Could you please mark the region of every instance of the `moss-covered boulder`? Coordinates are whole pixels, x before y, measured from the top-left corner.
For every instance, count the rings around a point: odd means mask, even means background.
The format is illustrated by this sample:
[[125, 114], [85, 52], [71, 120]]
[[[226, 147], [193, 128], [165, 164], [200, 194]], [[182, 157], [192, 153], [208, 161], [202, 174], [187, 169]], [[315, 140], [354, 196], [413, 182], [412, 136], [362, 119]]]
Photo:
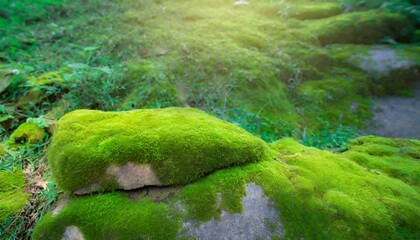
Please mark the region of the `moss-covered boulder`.
[[23, 210], [26, 204], [29, 197], [29, 194], [25, 192], [25, 180], [22, 171], [16, 170], [12, 172], [4, 170], [0, 170], [0, 226], [5, 224], [5, 222], [8, 217], [12, 217]]
[[[151, 190], [141, 190], [136, 197], [131, 193], [120, 192], [78, 197], [57, 214], [49, 214], [37, 225], [33, 236], [34, 240], [61, 239], [64, 234], [76, 230], [87, 239], [182, 239], [186, 237], [204, 239], [231, 239], [229, 233], [249, 233], [244, 239], [257, 239], [261, 233], [265, 233], [264, 237], [296, 239], [415, 239], [420, 233], [420, 225], [418, 221], [420, 217], [420, 194], [411, 186], [386, 174], [371, 171], [339, 154], [306, 147], [290, 139], [284, 139], [272, 144], [272, 159], [218, 171], [201, 180], [183, 187], [176, 194], [154, 203], [151, 198]], [[247, 219], [252, 219], [252, 225], [248, 225]], [[249, 196], [253, 199], [249, 205]]]
[[66, 115], [59, 121], [57, 129], [48, 152], [49, 163], [54, 177], [59, 187], [68, 192], [85, 193], [95, 191], [118, 189], [132, 189], [150, 185], [162, 185], [184, 184], [198, 179], [218, 169], [241, 164], [263, 160], [267, 155], [268, 147], [265, 142], [242, 129], [234, 125], [213, 117], [199, 110], [179, 108], [167, 108], [163, 109], [138, 110], [123, 112], [106, 112], [87, 110], [77, 110]]
[[345, 156], [363, 166], [373, 171], [379, 171], [392, 177], [397, 178], [413, 186], [420, 192], [420, 141], [413, 139], [393, 139], [374, 136], [367, 136], [352, 140], [349, 144], [349, 150], [344, 153]]

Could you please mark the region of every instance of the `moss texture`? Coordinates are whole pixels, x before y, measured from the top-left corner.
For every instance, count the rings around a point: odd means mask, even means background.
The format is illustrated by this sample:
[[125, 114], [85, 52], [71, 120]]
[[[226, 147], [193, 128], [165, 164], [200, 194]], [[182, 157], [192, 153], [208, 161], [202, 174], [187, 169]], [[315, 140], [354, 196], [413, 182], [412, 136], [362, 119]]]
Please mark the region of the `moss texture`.
[[39, 127], [36, 123], [31, 122], [27, 122], [22, 124], [10, 135], [8, 142], [6, 143], [11, 146], [16, 146], [22, 144], [31, 144], [40, 143], [44, 141], [47, 135], [43, 128]]
[[288, 14], [288, 18], [289, 17], [305, 20], [303, 19], [318, 19], [331, 17], [339, 14], [343, 12], [343, 9], [341, 5], [337, 3], [331, 2], [317, 2], [315, 3], [306, 3], [294, 5], [291, 6]]
[[0, 144], [0, 157], [6, 155], [7, 153], [7, 149], [5, 145], [1, 143]]
[[63, 73], [57, 72], [47, 72], [37, 77], [32, 77], [27, 81], [35, 86], [43, 86], [57, 84], [57, 85], [63, 83], [62, 74]]
[[[33, 235], [33, 239], [61, 239], [65, 231], [67, 226], [77, 226], [87, 240], [92, 239], [163, 239], [175, 239], [177, 231], [180, 227], [179, 217], [173, 210], [163, 203], [155, 203], [149, 200], [132, 201], [124, 195], [120, 193], [107, 194], [81, 198], [73, 202], [64, 209], [56, 216], [46, 215], [36, 228]], [[52, 231], [51, 227], [55, 228]]]
[[[372, 172], [341, 155], [304, 146], [291, 139], [284, 139], [271, 144], [273, 159], [218, 171], [199, 181], [185, 186], [179, 194], [162, 203], [154, 203], [144, 199], [130, 200], [121, 193], [78, 198], [56, 216], [46, 216], [35, 229], [34, 239], [60, 239], [66, 226], [76, 225], [88, 239], [131, 238], [138, 236], [148, 236], [152, 239], [161, 239], [163, 236], [172, 239], [176, 237], [176, 232], [180, 230], [182, 219], [191, 219], [200, 222], [219, 217], [222, 210], [232, 213], [242, 212], [241, 198], [245, 195], [245, 183], [254, 182], [262, 187], [266, 193], [273, 201], [280, 214], [280, 218], [285, 228], [285, 237], [293, 239], [415, 239], [420, 233], [420, 225], [417, 220], [420, 216], [420, 194], [410, 185], [384, 174]], [[168, 229], [166, 235], [154, 228], [143, 228], [144, 224], [148, 226], [157, 221]], [[155, 216], [148, 216], [152, 208], [156, 212]], [[179, 204], [183, 206], [184, 211], [180, 211]], [[138, 224], [142, 230], [136, 230]], [[217, 199], [220, 192], [221, 200]]]
[[419, 207], [420, 195], [415, 189], [397, 179], [391, 178], [385, 174], [374, 173], [340, 155], [303, 146], [290, 139], [285, 139], [272, 144], [272, 148], [279, 152], [279, 158], [284, 160], [288, 167], [285, 175], [289, 179], [293, 193], [282, 199], [282, 195], [277, 196], [280, 203], [289, 205], [282, 212], [285, 224], [295, 232], [305, 233], [305, 238], [324, 239], [412, 239], [419, 235], [419, 222], [413, 219], [420, 217], [420, 211]]
[[414, 38], [414, 29], [410, 24], [408, 20], [405, 16], [394, 13], [390, 13], [385, 11], [372, 10], [367, 12], [357, 12], [338, 15], [327, 19], [316, 21], [309, 25], [312, 31], [323, 45], [338, 43], [371, 44], [378, 43], [388, 37], [401, 42], [411, 42]]
[[[231, 116], [232, 109], [240, 109], [246, 112], [255, 114], [266, 120], [263, 124], [268, 125], [279, 133], [277, 137], [294, 135], [290, 129], [299, 130], [306, 128], [318, 130], [324, 121], [340, 125], [340, 117], [345, 114], [345, 124], [361, 126], [365, 119], [370, 117], [369, 100], [359, 92], [363, 84], [357, 84], [360, 79], [366, 78], [360, 69], [356, 69], [348, 63], [336, 61], [322, 45], [337, 43], [380, 43], [383, 39], [410, 42], [413, 32], [407, 19], [403, 15], [377, 10], [361, 12], [340, 13], [341, 7], [334, 1], [289, 1], [281, 3], [277, 1], [263, 1], [253, 2], [241, 8], [234, 8], [231, 2], [220, 0], [209, 2], [197, 0], [187, 2], [159, 1], [147, 0], [136, 4], [124, 13], [124, 18], [128, 23], [142, 26], [147, 36], [154, 41], [142, 51], [145, 60], [133, 64], [141, 74], [130, 74], [130, 80], [137, 81], [143, 76], [147, 76], [145, 86], [133, 90], [123, 105], [125, 109], [131, 106], [142, 107], [167, 106], [173, 104], [179, 106], [191, 106], [226, 116], [234, 121], [241, 121]], [[334, 99], [334, 106], [314, 109], [314, 105], [296, 98], [296, 89], [310, 80], [326, 80], [330, 82], [334, 79], [341, 79], [345, 79], [346, 97]], [[360, 107], [355, 113], [350, 107], [353, 98]], [[312, 18], [302, 21], [293, 17]], [[161, 103], [155, 101], [156, 98], [162, 99]], [[164, 14], [161, 6], [165, 6]], [[303, 114], [305, 120], [301, 121]], [[381, 82], [375, 84], [381, 86]]]
[[378, 171], [386, 174], [392, 177], [397, 178], [413, 186], [420, 192], [420, 141], [413, 139], [391, 139], [373, 136], [367, 136], [352, 140], [349, 144], [349, 148], [350, 150], [344, 153], [345, 156], [363, 166], [373, 171]]
[[25, 192], [25, 182], [23, 173], [19, 170], [15, 170], [14, 172], [10, 172], [5, 170], [0, 170], [0, 225], [3, 225], [8, 217], [12, 217], [17, 214], [23, 210], [29, 198], [29, 194]]
[[72, 192], [95, 183], [100, 184], [104, 190], [115, 189], [114, 179], [106, 175], [106, 168], [112, 164], [123, 166], [126, 163], [147, 163], [151, 165], [159, 180], [163, 185], [182, 184], [196, 180], [218, 169], [240, 164], [262, 160], [266, 159], [268, 147], [265, 142], [236, 126], [218, 119], [198, 110], [185, 108], [165, 108], [167, 109], [138, 110], [123, 112], [106, 112], [87, 110], [78, 110], [66, 115], [60, 120], [48, 152], [49, 163], [54, 177], [60, 187], [65, 191]]

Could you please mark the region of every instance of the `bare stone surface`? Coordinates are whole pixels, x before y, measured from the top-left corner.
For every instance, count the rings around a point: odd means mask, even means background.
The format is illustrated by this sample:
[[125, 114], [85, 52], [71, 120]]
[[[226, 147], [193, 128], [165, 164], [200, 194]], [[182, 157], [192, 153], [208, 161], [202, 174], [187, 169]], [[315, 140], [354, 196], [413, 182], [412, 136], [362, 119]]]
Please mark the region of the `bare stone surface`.
[[372, 74], [384, 76], [384, 75], [388, 75], [391, 71], [401, 69], [407, 69], [415, 65], [415, 62], [404, 59], [400, 59], [397, 55], [396, 51], [392, 49], [384, 47], [377, 46], [376, 48], [372, 48], [369, 52], [368, 56], [363, 58], [360, 67], [365, 71]]
[[140, 188], [146, 186], [160, 186], [161, 184], [156, 175], [153, 171], [150, 164], [138, 164], [128, 163], [121, 167], [114, 165], [109, 166], [107, 170], [107, 174], [114, 176], [122, 189], [127, 190], [135, 189]]
[[198, 226], [196, 222], [188, 221], [184, 223], [180, 234], [184, 235], [188, 238], [195, 238], [203, 240], [240, 240], [271, 239], [276, 236], [280, 237], [284, 236], [282, 223], [278, 217], [279, 213], [269, 198], [264, 196], [264, 193], [262, 188], [254, 183], [250, 183], [246, 185], [246, 195], [242, 200], [243, 207], [244, 209], [242, 213], [232, 214], [223, 211], [221, 215], [221, 220], [217, 220], [213, 219]]
[[376, 126], [372, 130], [373, 134], [385, 137], [410, 138], [415, 138], [420, 139], [420, 84], [415, 89], [416, 97], [412, 98], [408, 98], [391, 96], [379, 98], [374, 100], [376, 108], [374, 118], [373, 120]]
[[145, 187], [140, 189], [129, 191], [124, 191], [131, 200], [136, 200], [140, 199], [145, 198], [149, 199], [155, 202], [161, 202], [165, 201], [171, 197], [178, 195], [182, 187], [180, 186], [167, 186], [163, 187], [151, 186], [149, 187]]
[[52, 214], [53, 216], [59, 214], [64, 207], [65, 207], [69, 204], [71, 200], [69, 195], [67, 194], [63, 193], [59, 195], [53, 206]]
[[74, 192], [74, 194], [79, 195], [87, 194], [89, 193], [98, 191], [100, 189], [100, 185], [97, 183], [95, 183], [85, 188], [78, 189], [78, 190]]
[[[110, 176], [115, 178], [119, 185], [119, 189], [128, 190], [138, 189], [147, 186], [160, 186], [162, 185], [153, 171], [150, 164], [140, 164], [128, 163], [122, 166], [114, 165], [108, 166], [106, 173]], [[85, 188], [78, 189], [74, 194], [81, 195], [96, 192], [100, 189], [100, 183], [94, 183], [89, 186]]]
[[67, 227], [65, 232], [62, 238], [62, 240], [83, 240], [85, 239], [83, 235], [76, 226], [70, 226], [68, 227]]

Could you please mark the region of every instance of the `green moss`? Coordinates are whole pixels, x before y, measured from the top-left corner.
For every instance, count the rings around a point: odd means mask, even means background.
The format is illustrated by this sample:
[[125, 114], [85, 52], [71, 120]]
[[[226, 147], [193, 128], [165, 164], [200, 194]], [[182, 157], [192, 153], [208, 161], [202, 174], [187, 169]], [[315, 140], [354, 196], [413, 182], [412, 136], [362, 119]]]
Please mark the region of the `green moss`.
[[[285, 23], [279, 20], [275, 10], [279, 7], [277, 3], [261, 2], [250, 8], [234, 8], [231, 2], [219, 0], [211, 2], [196, 1], [190, 2], [178, 2], [164, 1], [160, 3], [149, 0], [141, 2], [141, 7], [133, 7], [124, 14], [128, 22], [143, 26], [148, 36], [153, 39], [153, 44], [145, 52], [145, 58], [161, 69], [160, 74], [165, 76], [163, 81], [157, 81], [162, 89], [156, 89], [158, 93], [175, 93], [178, 101], [171, 103], [181, 106], [190, 106], [209, 111], [217, 112], [240, 108], [248, 112], [260, 113], [273, 122], [280, 118], [293, 126], [299, 127], [298, 117], [292, 104], [289, 100], [287, 86], [279, 77], [279, 72], [286, 74], [286, 63], [275, 54], [278, 50], [280, 39], [284, 39], [285, 32], [287, 28]], [[139, 91], [127, 100], [133, 102], [149, 101], [147, 95]], [[166, 6], [165, 15], [161, 15], [162, 11], [161, 4]], [[274, 14], [265, 14], [268, 7]], [[158, 49], [163, 50], [161, 55], [155, 53]], [[279, 124], [275, 128], [281, 129], [283, 125]], [[153, 92], [150, 96], [156, 96]], [[165, 96], [163, 102], [167, 102]]]
[[[273, 190], [273, 197], [279, 205], [282, 219], [287, 231], [297, 238], [302, 236], [306, 239], [403, 239], [412, 239], [419, 235], [419, 223], [413, 219], [420, 217], [420, 211], [419, 207], [420, 195], [414, 188], [396, 179], [391, 178], [384, 174], [374, 173], [338, 154], [333, 154], [329, 152], [303, 146], [290, 139], [284, 139], [272, 144], [272, 148], [278, 151], [279, 158], [285, 161], [283, 175], [288, 178], [282, 180], [282, 183], [270, 189], [265, 189], [268, 196]], [[326, 231], [318, 231], [322, 228]], [[304, 191], [299, 191], [303, 187]]]
[[169, 107], [177, 105], [179, 100], [176, 89], [170, 82], [167, 75], [165, 75], [164, 71], [160, 65], [156, 65], [153, 61], [143, 60], [142, 61], [130, 64], [127, 80], [130, 84], [135, 86], [125, 98], [121, 108], [126, 109], [153, 108], [158, 108]]
[[331, 2], [318, 2], [316, 3], [308, 3], [293, 5], [288, 11], [288, 16], [293, 18], [302, 19], [315, 19], [326, 18], [334, 16], [339, 14], [343, 12], [343, 10], [340, 4]]
[[147, 163], [151, 165], [159, 180], [163, 185], [180, 184], [187, 183], [198, 179], [220, 168], [262, 160], [266, 158], [268, 149], [265, 142], [240, 128], [194, 109], [172, 108], [165, 109], [139, 110], [124, 112], [107, 112], [84, 110], [75, 111], [66, 115], [59, 121], [57, 129], [49, 149], [48, 156], [50, 167], [58, 185], [65, 191], [72, 192], [95, 183], [99, 184], [105, 189], [115, 189], [114, 179], [106, 174], [106, 168], [113, 164], [121, 166], [129, 162], [140, 164]]
[[7, 143], [8, 145], [13, 146], [19, 145], [22, 144], [33, 144], [40, 143], [44, 141], [46, 136], [46, 133], [43, 128], [40, 127], [36, 124], [32, 122], [27, 122], [22, 124], [11, 134], [11, 135]]
[[37, 77], [31, 77], [28, 82], [36, 86], [44, 86], [48, 85], [59, 84], [63, 82], [63, 80], [60, 72], [47, 72]]
[[184, 187], [181, 192], [180, 197], [185, 207], [187, 214], [187, 218], [202, 221], [207, 221], [213, 218], [219, 218], [222, 211], [233, 213], [239, 213], [243, 211], [241, 200], [241, 198], [245, 196], [245, 186], [247, 173], [242, 167], [237, 167], [229, 170], [216, 172], [217, 173], [211, 175], [202, 181]]
[[316, 131], [323, 128], [326, 122], [330, 124], [330, 127], [336, 128], [341, 124], [348, 126], [364, 127], [364, 122], [372, 116], [370, 109], [371, 101], [359, 95], [357, 77], [353, 78], [351, 77], [345, 78], [341, 77], [337, 77], [333, 79], [327, 79], [303, 82], [299, 87], [297, 93], [297, 97], [301, 106], [304, 110], [303, 124], [309, 128], [307, 129]]
[[25, 192], [25, 182], [23, 173], [19, 170], [15, 170], [14, 172], [10, 172], [5, 170], [0, 170], [0, 225], [3, 225], [8, 217], [12, 217], [17, 214], [23, 210], [28, 200], [29, 194]]
[[71, 203], [56, 216], [46, 215], [43, 219], [37, 226], [32, 237], [36, 240], [61, 239], [65, 231], [67, 226], [76, 226], [86, 239], [170, 239], [175, 239], [180, 224], [178, 215], [164, 203], [154, 203], [149, 200], [132, 201], [124, 195], [120, 193], [107, 194], [81, 198]]
[[6, 155], [7, 153], [7, 149], [5, 145], [0, 143], [0, 157]]
[[418, 190], [420, 190], [420, 168], [419, 164], [420, 154], [420, 141], [412, 139], [391, 139], [373, 136], [367, 136], [352, 140], [349, 144], [349, 149], [351, 149], [343, 154], [348, 157], [348, 158], [369, 169], [382, 172], [392, 177], [397, 178], [413, 186]]
[[[44, 217], [35, 230], [35, 239], [43, 239], [53, 235], [52, 239], [60, 239], [66, 226], [77, 226], [88, 239], [100, 239], [114, 238], [119, 239], [123, 236], [129, 238], [146, 235], [154, 239], [154, 230], [159, 235], [161, 231], [150, 228], [142, 228], [143, 224], [151, 225], [156, 221], [156, 217], [149, 217], [149, 208], [153, 208], [150, 212], [156, 213], [163, 225], [160, 229], [168, 229], [166, 237], [173, 238], [181, 228], [183, 220], [195, 220], [198, 224], [213, 218], [220, 218], [221, 210], [236, 214], [244, 210], [240, 200], [245, 194], [245, 183], [253, 182], [262, 187], [266, 195], [270, 197], [279, 211], [279, 218], [285, 228], [286, 238], [299, 239], [413, 239], [419, 235], [420, 226], [417, 220], [420, 216], [420, 195], [414, 188], [397, 179], [381, 174], [371, 172], [342, 155], [303, 146], [291, 139], [283, 139], [271, 145], [274, 159], [218, 171], [202, 180], [183, 187], [180, 193], [163, 203], [153, 203], [148, 200], [131, 201], [121, 193], [117, 194], [106, 194], [90, 197], [77, 198], [58, 215]], [[136, 225], [140, 225], [142, 230], [137, 230]], [[114, 235], [109, 235], [111, 230]]]
[[333, 17], [312, 22], [308, 26], [313, 33], [323, 45], [338, 43], [371, 44], [378, 43], [388, 37], [400, 42], [410, 42], [413, 40], [414, 30], [406, 17], [398, 14], [383, 11], [371, 10], [373, 11], [362, 12], [358, 12], [343, 14]]

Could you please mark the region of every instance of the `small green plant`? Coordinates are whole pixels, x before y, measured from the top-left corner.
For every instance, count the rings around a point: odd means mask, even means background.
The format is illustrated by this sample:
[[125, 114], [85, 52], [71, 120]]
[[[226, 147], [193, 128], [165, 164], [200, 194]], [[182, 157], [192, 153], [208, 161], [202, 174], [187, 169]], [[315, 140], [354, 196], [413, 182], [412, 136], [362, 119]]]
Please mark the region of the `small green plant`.
[[302, 144], [307, 146], [314, 147], [321, 149], [326, 149], [330, 150], [334, 152], [340, 152], [344, 151], [348, 149], [348, 144], [349, 140], [353, 139], [360, 136], [360, 132], [356, 129], [352, 127], [344, 126], [340, 124], [337, 128], [331, 130], [327, 121], [323, 129], [317, 133], [313, 132], [307, 133], [305, 128], [302, 134], [301, 141]]
[[249, 112], [243, 109], [230, 109], [232, 110], [227, 110], [221, 113], [215, 114], [220, 118], [235, 124], [243, 128], [249, 132], [255, 135], [260, 137], [267, 142], [272, 142], [277, 140], [283, 137], [288, 137], [295, 136], [297, 132], [292, 126], [285, 121], [278, 117], [275, 121], [263, 117], [256, 113]]

